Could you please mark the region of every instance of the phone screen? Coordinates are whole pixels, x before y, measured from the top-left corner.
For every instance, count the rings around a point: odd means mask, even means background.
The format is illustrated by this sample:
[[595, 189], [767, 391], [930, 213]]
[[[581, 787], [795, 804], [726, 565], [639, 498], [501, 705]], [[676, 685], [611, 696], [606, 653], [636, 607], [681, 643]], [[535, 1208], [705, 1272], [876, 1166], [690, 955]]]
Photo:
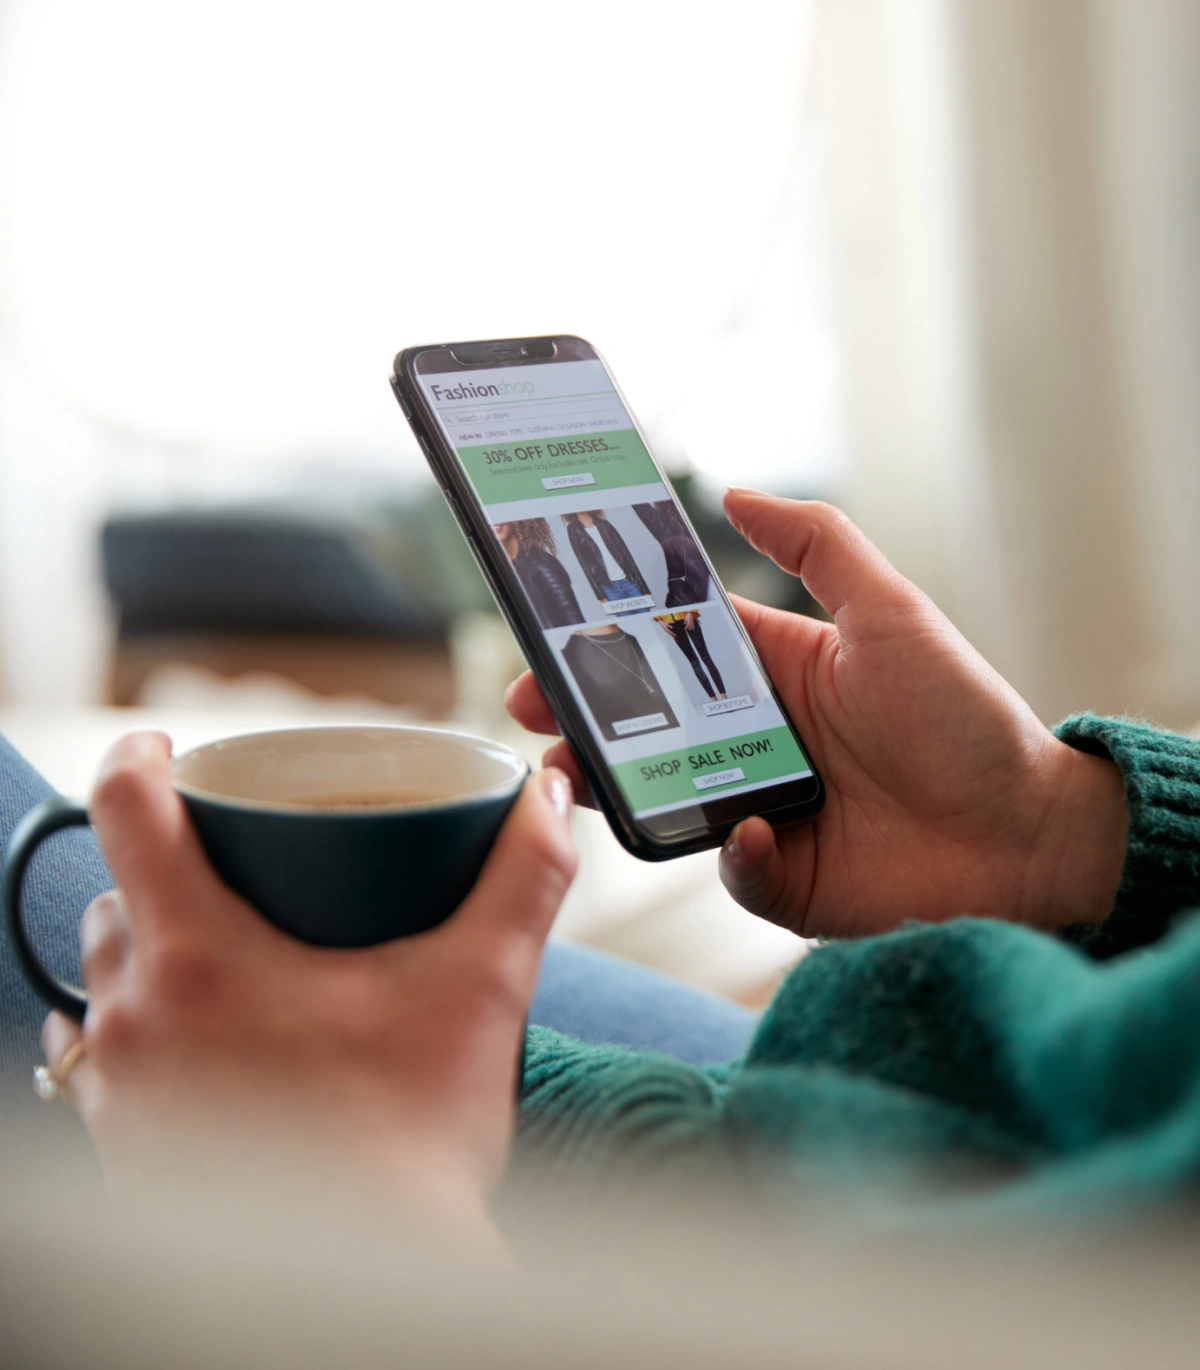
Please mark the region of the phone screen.
[[579, 343], [580, 356], [540, 363], [427, 372], [439, 354], [424, 354], [415, 377], [461, 467], [635, 819], [645, 819], [812, 776], [812, 768], [745, 639], [702, 549], [649, 453], [603, 363]]

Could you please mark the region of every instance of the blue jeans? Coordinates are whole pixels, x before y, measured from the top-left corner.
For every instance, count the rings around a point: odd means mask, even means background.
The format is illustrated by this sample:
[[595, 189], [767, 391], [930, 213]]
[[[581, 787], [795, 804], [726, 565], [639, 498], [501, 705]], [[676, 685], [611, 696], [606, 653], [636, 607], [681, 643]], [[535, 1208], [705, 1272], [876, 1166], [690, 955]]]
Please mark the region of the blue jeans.
[[[602, 589], [604, 597], [611, 601], [642, 597], [643, 592], [636, 582], [626, 577], [612, 583], [604, 585]], [[649, 612], [648, 608], [635, 609], [623, 611], [614, 615], [618, 617], [631, 614]]]
[[[579, 947], [552, 944], [547, 950], [530, 1017], [531, 1022], [556, 1029], [581, 1040], [650, 1049], [699, 1064], [733, 1059], [744, 1051], [756, 1022], [750, 1012], [616, 957]], [[71, 829], [50, 839], [40, 850], [25, 879], [25, 921], [44, 958], [59, 975], [78, 983], [78, 924], [86, 904], [113, 884], [89, 829]], [[31, 1068], [42, 1059], [38, 1035], [47, 1010], [26, 985], [6, 938], [0, 948], [0, 1119], [36, 1100], [31, 1087]], [[0, 737], [0, 848], [24, 814], [54, 791], [4, 739]]]

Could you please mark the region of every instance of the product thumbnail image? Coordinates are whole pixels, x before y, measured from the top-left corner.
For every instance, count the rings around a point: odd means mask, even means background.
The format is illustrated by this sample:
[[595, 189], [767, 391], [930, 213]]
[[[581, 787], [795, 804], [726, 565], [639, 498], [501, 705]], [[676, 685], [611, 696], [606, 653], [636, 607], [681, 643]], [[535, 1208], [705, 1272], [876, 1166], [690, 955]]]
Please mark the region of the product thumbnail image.
[[699, 610], [687, 611], [655, 616], [655, 622], [661, 626], [684, 657], [709, 700], [701, 709], [708, 717], [752, 707], [755, 700], [748, 694], [728, 697], [723, 677], [714, 660], [706, 641]]
[[[647, 611], [653, 604], [647, 583], [622, 535], [609, 521], [603, 509], [561, 515], [571, 546], [596, 597], [617, 615]], [[625, 609], [616, 609], [618, 603], [628, 603]]]
[[661, 546], [666, 565], [667, 587], [665, 607], [670, 608], [706, 602], [709, 592], [710, 574], [704, 557], [684, 523], [673, 500], [633, 505], [634, 511]]
[[678, 720], [638, 640], [614, 623], [583, 629], [572, 634], [560, 652], [566, 666], [588, 705], [604, 737], [610, 741], [679, 726]]
[[494, 525], [494, 530], [514, 569], [542, 628], [560, 627], [583, 623], [585, 619], [572, 586], [569, 574], [558, 558], [553, 534], [546, 518], [534, 518]]

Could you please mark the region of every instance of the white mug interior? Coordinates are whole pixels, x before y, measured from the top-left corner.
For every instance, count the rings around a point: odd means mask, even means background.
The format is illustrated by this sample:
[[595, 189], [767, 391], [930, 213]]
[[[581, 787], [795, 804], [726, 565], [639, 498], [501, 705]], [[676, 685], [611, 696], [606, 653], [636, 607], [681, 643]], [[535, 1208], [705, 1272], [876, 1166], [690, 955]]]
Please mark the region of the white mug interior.
[[515, 788], [527, 772], [526, 762], [515, 751], [486, 739], [436, 729], [395, 726], [302, 727], [234, 737], [202, 745], [176, 757], [172, 765], [175, 787], [185, 794], [249, 808], [348, 812], [435, 807]]

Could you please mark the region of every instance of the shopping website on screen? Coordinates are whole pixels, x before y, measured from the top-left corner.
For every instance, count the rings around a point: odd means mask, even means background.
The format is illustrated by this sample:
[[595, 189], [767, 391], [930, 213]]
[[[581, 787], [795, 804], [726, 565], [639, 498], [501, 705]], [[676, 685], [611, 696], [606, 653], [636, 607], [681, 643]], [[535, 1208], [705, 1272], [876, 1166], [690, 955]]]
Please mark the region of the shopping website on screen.
[[417, 379], [456, 451], [575, 696], [636, 816], [644, 817], [806, 776], [812, 772], [715, 585], [706, 559], [692, 537], [600, 361], [583, 360], [445, 374], [420, 374]]

